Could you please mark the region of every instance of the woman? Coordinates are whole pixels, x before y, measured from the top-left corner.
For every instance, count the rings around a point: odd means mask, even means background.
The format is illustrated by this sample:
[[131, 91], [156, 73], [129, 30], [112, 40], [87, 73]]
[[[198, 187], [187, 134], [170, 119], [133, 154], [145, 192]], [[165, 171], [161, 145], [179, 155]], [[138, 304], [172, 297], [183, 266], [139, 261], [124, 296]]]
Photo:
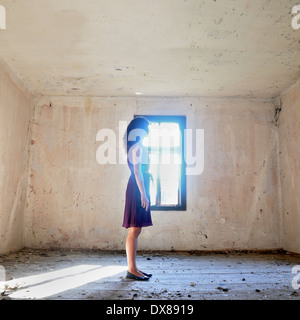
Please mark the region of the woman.
[[142, 145], [143, 139], [149, 134], [149, 121], [142, 117], [137, 117], [131, 121], [127, 128], [124, 138], [124, 140], [127, 150], [127, 161], [131, 174], [127, 185], [123, 225], [121, 225], [129, 230], [126, 242], [126, 250], [128, 265], [127, 278], [142, 281], [147, 281], [152, 275], [144, 272], [138, 269], [136, 263], [136, 256], [138, 241], [138, 237], [141, 233], [142, 227], [152, 226], [150, 207], [150, 197], [149, 193], [150, 185], [150, 175], [148, 172], [148, 149]]

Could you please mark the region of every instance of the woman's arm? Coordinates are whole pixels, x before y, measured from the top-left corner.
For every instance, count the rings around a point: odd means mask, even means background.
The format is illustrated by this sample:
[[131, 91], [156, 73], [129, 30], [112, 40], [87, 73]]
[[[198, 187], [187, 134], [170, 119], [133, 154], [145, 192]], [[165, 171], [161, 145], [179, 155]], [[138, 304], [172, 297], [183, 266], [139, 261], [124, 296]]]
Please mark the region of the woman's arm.
[[143, 175], [141, 170], [142, 148], [143, 147], [137, 146], [132, 150], [133, 165], [135, 177], [137, 184], [141, 194], [141, 203], [142, 207], [146, 209], [146, 211], [148, 211], [149, 205], [149, 200], [146, 194], [146, 192], [144, 184], [144, 180]]

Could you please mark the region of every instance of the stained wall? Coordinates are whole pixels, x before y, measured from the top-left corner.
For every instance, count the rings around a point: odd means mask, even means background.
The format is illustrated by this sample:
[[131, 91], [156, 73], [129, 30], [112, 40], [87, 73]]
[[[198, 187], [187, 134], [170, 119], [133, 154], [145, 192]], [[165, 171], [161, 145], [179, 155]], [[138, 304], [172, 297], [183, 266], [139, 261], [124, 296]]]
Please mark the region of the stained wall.
[[281, 195], [282, 193], [282, 210], [283, 232], [283, 247], [287, 250], [294, 252], [300, 253], [300, 239], [299, 235], [300, 231], [300, 164], [299, 160], [300, 158], [300, 107], [300, 84], [299, 82], [283, 94], [281, 98], [282, 102], [279, 120], [280, 163]]
[[31, 129], [31, 121], [33, 118], [33, 100], [31, 94], [23, 86], [16, 75], [4, 62], [0, 60], [0, 254], [19, 249], [24, 246], [24, 214], [27, 189], [28, 171], [28, 159]]
[[[40, 97], [35, 114], [32, 138], [28, 194], [26, 204], [25, 243], [27, 247], [59, 247], [113, 249], [124, 249], [127, 231], [121, 227], [123, 216], [126, 183], [129, 177], [129, 171], [126, 164], [119, 164], [119, 156], [123, 151], [119, 143], [119, 121], [130, 121], [135, 114], [165, 114], [186, 115], [188, 129], [204, 129], [205, 134], [204, 157], [204, 171], [199, 175], [187, 176], [187, 210], [176, 212], [157, 211], [152, 213], [154, 227], [144, 228], [139, 239], [139, 249], [152, 250], [272, 249], [281, 247], [281, 210], [279, 182], [278, 139], [278, 129], [274, 122], [274, 106], [272, 100], [244, 99], [133, 98], [108, 98], [54, 97]], [[116, 132], [116, 164], [100, 165], [96, 159], [97, 148], [105, 142], [96, 141], [97, 131], [107, 128]], [[114, 138], [107, 142], [114, 148]]]

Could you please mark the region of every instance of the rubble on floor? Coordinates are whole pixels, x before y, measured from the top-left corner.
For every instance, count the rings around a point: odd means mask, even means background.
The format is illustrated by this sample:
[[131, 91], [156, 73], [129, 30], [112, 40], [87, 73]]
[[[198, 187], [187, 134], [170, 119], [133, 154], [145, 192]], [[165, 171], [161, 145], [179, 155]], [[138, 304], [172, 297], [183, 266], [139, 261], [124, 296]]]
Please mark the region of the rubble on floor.
[[127, 260], [124, 252], [107, 252], [96, 250], [42, 250], [25, 249], [5, 256], [0, 256], [0, 264], [5, 270], [5, 281], [0, 282], [0, 299], [48, 299], [61, 300], [65, 299], [134, 300], [268, 300], [300, 300], [300, 286], [296, 279], [297, 275], [292, 272], [292, 267], [300, 265], [300, 256], [284, 252], [192, 252], [139, 252], [137, 258], [138, 268], [146, 272], [150, 272], [154, 275], [149, 281], [145, 282], [132, 281], [125, 278], [127, 267]]

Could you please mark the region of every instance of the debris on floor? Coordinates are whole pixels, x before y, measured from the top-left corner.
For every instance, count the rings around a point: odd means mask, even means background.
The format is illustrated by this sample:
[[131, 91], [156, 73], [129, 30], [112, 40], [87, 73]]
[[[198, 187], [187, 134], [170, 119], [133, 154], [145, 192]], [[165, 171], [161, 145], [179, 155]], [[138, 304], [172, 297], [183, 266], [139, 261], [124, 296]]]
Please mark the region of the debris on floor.
[[147, 283], [136, 281], [127, 281], [125, 277], [127, 270], [127, 262], [126, 255], [122, 252], [106, 252], [98, 250], [39, 250], [25, 249], [13, 254], [0, 257], [0, 265], [6, 269], [6, 281], [0, 282], [0, 300], [9, 299], [36, 299], [59, 300], [67, 299], [118, 300], [191, 300], [256, 300], [260, 299], [271, 300], [300, 300], [300, 291], [294, 289], [292, 283], [293, 277], [292, 268], [296, 265], [300, 265], [300, 255], [277, 253], [217, 253], [165, 252], [138, 253], [137, 260], [138, 267], [154, 275]]

